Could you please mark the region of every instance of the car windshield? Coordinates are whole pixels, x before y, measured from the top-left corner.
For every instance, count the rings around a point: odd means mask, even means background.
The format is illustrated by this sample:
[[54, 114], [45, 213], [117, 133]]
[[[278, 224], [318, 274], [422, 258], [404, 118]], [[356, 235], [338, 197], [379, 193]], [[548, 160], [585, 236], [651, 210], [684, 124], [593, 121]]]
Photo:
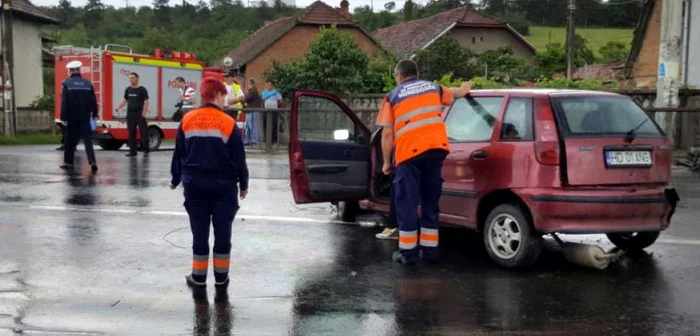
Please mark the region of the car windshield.
[[456, 100], [450, 108], [445, 121], [448, 135], [451, 142], [470, 142], [489, 141], [492, 135], [497, 117], [504, 99], [503, 97], [481, 97], [473, 98], [469, 97]]
[[603, 96], [586, 96], [584, 97], [559, 97], [554, 99], [560, 121], [565, 133], [571, 136], [624, 136], [629, 135], [651, 137], [663, 136], [656, 124], [640, 107], [627, 97]]

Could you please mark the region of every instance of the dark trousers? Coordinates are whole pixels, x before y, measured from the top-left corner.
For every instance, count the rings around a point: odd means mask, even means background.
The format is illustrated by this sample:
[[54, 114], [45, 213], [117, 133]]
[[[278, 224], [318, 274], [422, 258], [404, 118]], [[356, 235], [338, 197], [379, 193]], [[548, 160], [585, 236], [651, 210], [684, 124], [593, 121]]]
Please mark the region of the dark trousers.
[[392, 185], [392, 187], [390, 190], [390, 201], [389, 212], [386, 223], [386, 227], [392, 229], [397, 227], [397, 220], [396, 213], [394, 189]]
[[263, 113], [263, 133], [266, 141], [270, 141], [267, 137], [268, 118], [271, 118], [272, 127], [271, 143], [276, 144], [278, 141], [278, 132], [279, 116], [277, 112], [272, 112], [268, 113]]
[[81, 138], [84, 143], [89, 164], [96, 164], [94, 149], [92, 139], [92, 130], [90, 120], [81, 120], [77, 121], [69, 121], [67, 126], [63, 127], [66, 129], [65, 134], [66, 134], [64, 144], [65, 148], [64, 153], [64, 163], [69, 164], [73, 164], [74, 160], [74, 156], [78, 142]]
[[206, 282], [209, 256], [209, 234], [210, 226], [213, 226], [215, 238], [213, 252], [214, 275], [217, 282], [222, 282], [226, 280], [229, 272], [230, 258], [232, 223], [238, 210], [237, 188], [236, 181], [192, 176], [183, 176], [183, 181], [185, 200], [184, 204], [189, 216], [191, 229], [193, 236], [193, 249], [192, 275], [195, 281]]
[[[396, 168], [396, 174], [392, 185], [394, 196], [396, 212], [399, 229], [399, 251], [407, 258], [417, 258], [419, 246], [423, 253], [425, 259], [437, 259], [439, 216], [439, 201], [442, 189], [441, 169], [444, 158], [426, 158], [410, 160], [402, 163]], [[421, 217], [418, 217], [418, 205], [421, 205]]]
[[146, 119], [143, 116], [139, 114], [140, 115], [127, 116], [127, 124], [129, 136], [129, 149], [131, 153], [137, 153], [136, 136], [137, 127], [140, 133], [141, 146], [144, 152], [149, 152], [148, 142], [147, 127]]

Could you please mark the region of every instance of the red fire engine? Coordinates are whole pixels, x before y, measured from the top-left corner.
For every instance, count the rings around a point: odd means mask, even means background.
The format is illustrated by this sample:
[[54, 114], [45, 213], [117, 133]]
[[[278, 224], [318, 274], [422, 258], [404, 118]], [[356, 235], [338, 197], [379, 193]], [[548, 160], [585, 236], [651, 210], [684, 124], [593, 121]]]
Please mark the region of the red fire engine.
[[[180, 90], [174, 87], [174, 78], [183, 77], [188, 84], [197, 89], [202, 79], [208, 77], [222, 79], [221, 69], [205, 68], [204, 63], [197, 61], [193, 54], [177, 51], [163, 51], [156, 49], [154, 56], [134, 54], [129, 46], [107, 45], [104, 47], [82, 48], [70, 46], [55, 47], [55, 88], [56, 96], [55, 121], [60, 126], [61, 84], [69, 75], [65, 66], [69, 62], [77, 60], [82, 62], [83, 66], [81, 70], [82, 75], [93, 83], [99, 107], [99, 116], [93, 138], [97, 140], [102, 148], [108, 150], [119, 150], [128, 140], [128, 133], [126, 121], [126, 111], [114, 112], [123, 96], [125, 90], [130, 84], [127, 76], [133, 71], [139, 74], [140, 84], [148, 90], [150, 105], [147, 113], [149, 144], [151, 150], [158, 149], [163, 139], [175, 139], [179, 124], [173, 117], [178, 109], [176, 106], [180, 97]], [[239, 128], [244, 129], [243, 121], [239, 119]]]

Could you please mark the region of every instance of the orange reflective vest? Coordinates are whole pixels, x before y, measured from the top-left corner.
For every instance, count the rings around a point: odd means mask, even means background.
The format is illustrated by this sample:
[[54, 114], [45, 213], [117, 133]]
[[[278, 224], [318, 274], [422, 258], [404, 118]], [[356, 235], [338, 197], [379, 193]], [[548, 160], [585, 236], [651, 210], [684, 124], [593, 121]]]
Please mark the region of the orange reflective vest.
[[396, 165], [433, 149], [442, 149], [449, 152], [449, 143], [446, 129], [442, 116], [442, 102], [443, 88], [439, 85], [428, 81], [418, 80], [409, 80], [399, 85], [387, 96], [387, 100], [391, 107], [394, 119], [393, 126], [395, 141], [395, 155]]

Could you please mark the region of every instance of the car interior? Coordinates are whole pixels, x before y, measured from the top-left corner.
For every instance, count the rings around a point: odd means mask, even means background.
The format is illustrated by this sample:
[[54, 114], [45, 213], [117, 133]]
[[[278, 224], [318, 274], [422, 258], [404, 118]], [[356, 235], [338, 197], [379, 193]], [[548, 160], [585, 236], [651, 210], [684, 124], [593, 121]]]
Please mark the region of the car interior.
[[375, 188], [374, 192], [377, 198], [386, 200], [390, 200], [390, 192], [393, 179], [393, 174], [389, 176], [383, 174], [382, 170], [383, 162], [383, 155], [381, 145], [381, 139], [382, 129], [380, 128], [373, 132], [371, 139], [371, 144], [374, 149], [376, 166], [375, 164], [372, 172], [375, 183]]

